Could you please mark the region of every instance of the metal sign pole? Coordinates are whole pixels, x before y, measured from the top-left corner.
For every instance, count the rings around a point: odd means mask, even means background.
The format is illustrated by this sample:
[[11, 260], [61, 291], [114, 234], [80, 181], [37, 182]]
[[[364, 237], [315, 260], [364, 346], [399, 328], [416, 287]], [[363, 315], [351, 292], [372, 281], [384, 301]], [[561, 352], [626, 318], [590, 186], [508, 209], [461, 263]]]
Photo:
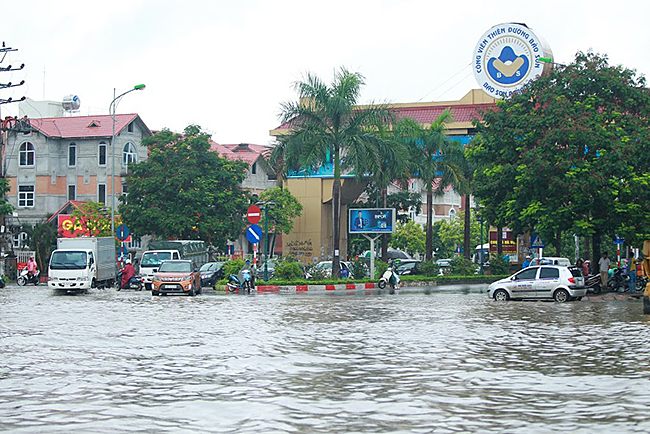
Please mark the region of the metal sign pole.
[[361, 234], [370, 241], [370, 278], [374, 280], [375, 264], [375, 241], [382, 236], [380, 235], [379, 235], [375, 237], [371, 237], [365, 234]]

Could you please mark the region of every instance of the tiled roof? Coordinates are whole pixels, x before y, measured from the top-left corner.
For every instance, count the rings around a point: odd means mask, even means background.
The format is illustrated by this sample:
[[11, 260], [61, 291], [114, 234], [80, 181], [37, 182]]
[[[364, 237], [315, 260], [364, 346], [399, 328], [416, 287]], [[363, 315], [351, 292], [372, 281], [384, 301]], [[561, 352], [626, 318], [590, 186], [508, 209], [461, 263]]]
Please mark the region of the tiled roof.
[[[95, 115], [92, 116], [58, 117], [50, 118], [38, 118], [30, 119], [31, 126], [45, 135], [50, 137], [70, 139], [75, 138], [111, 137], [113, 130], [112, 115]], [[117, 134], [139, 116], [136, 114], [117, 114], [115, 117], [115, 133]]]
[[[429, 106], [423, 104], [421, 105], [389, 107], [394, 114], [397, 120], [408, 117], [412, 118], [422, 124], [431, 124], [445, 109], [450, 108], [453, 118], [452, 122], [472, 122], [474, 118], [482, 119], [481, 113], [483, 110], [492, 108], [496, 104], [473, 104], [433, 105]], [[292, 121], [288, 121], [275, 129], [280, 130], [290, 129]]]
[[450, 108], [453, 117], [452, 122], [472, 122], [472, 120], [477, 118], [481, 119], [481, 111], [493, 107], [493, 104], [476, 104], [474, 105], [427, 106], [407, 107], [395, 107], [391, 109], [398, 120], [407, 117], [412, 118], [422, 124], [431, 124], [436, 118], [442, 114], [445, 109]]
[[55, 220], [59, 214], [60, 214], [69, 206], [73, 207], [74, 208], [79, 208], [79, 206], [86, 203], [86, 201], [83, 201], [69, 200], [55, 213], [47, 220], [47, 224]]
[[268, 158], [273, 148], [266, 146], [251, 144], [219, 144], [215, 142], [211, 142], [211, 150], [217, 152], [222, 156], [230, 160], [234, 160], [238, 159], [247, 162], [250, 166], [257, 161], [260, 157]]

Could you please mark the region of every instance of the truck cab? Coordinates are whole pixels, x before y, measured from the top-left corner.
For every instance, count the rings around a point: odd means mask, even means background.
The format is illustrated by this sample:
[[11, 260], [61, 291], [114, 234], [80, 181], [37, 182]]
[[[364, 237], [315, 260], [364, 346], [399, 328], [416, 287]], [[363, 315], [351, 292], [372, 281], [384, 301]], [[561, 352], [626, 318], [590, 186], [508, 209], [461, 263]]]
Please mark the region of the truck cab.
[[146, 290], [151, 290], [154, 275], [157, 271], [163, 261], [168, 260], [180, 260], [181, 256], [179, 250], [149, 250], [144, 252], [140, 261], [140, 268], [139, 272], [143, 279]]
[[85, 292], [90, 288], [95, 286], [96, 264], [92, 249], [58, 249], [53, 252], [50, 259], [49, 268], [49, 278], [48, 285], [50, 289], [61, 291], [80, 291]]

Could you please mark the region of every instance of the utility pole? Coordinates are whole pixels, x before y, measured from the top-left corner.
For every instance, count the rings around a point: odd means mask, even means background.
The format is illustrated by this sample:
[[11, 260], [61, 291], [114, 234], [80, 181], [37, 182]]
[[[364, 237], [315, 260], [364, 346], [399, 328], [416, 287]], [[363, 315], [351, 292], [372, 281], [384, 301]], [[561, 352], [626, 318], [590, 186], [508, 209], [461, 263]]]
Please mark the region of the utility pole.
[[[18, 119], [18, 117], [8, 117], [3, 120], [0, 112], [0, 158], [2, 161], [2, 171], [0, 181], [3, 185], [7, 185], [6, 177], [6, 143], [9, 133], [26, 132], [30, 132], [31, 128], [28, 119]], [[0, 72], [20, 71], [25, 67], [24, 63], [17, 67], [10, 64], [7, 66], [1, 66], [6, 58], [8, 53], [17, 51], [18, 50], [7, 46], [3, 40], [0, 50]], [[7, 227], [5, 215], [11, 211], [12, 207], [7, 203], [5, 195], [0, 196], [0, 206], [4, 210], [0, 213], [2, 220], [2, 227], [4, 231], [3, 239], [8, 242], [8, 246], [12, 247], [11, 240]], [[22, 86], [25, 82], [23, 79], [20, 83], [5, 82], [0, 79], [0, 107], [5, 104], [22, 101], [27, 98], [24, 96], [18, 99], [2, 97], [1, 92], [6, 89]], [[5, 274], [5, 266], [4, 259], [0, 265], [0, 273]], [[7, 252], [3, 242], [2, 249], [2, 253]], [[13, 253], [13, 248], [9, 250]]]

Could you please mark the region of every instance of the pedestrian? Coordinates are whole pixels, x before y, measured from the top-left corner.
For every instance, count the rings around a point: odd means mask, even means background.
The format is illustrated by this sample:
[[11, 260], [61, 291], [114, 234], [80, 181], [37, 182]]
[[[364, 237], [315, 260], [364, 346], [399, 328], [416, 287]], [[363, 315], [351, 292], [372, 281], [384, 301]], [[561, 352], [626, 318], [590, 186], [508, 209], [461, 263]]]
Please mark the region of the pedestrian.
[[576, 262], [576, 268], [577, 266], [585, 277], [588, 275], [588, 268], [582, 258], [579, 258]]
[[531, 265], [531, 257], [532, 256], [528, 255], [525, 257], [525, 261], [522, 264], [522, 269], [526, 268]]
[[607, 252], [604, 252], [598, 263], [599, 267], [600, 274], [601, 280], [601, 286], [606, 289], [608, 284], [608, 279], [610, 264], [611, 261], [608, 258]]
[[629, 292], [632, 294], [636, 293], [637, 271], [636, 272], [637, 266], [636, 258], [632, 257], [628, 264], [628, 274], [627, 272], [629, 279]]

